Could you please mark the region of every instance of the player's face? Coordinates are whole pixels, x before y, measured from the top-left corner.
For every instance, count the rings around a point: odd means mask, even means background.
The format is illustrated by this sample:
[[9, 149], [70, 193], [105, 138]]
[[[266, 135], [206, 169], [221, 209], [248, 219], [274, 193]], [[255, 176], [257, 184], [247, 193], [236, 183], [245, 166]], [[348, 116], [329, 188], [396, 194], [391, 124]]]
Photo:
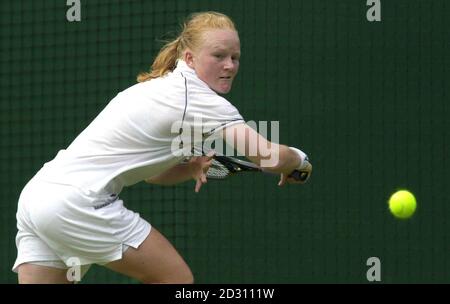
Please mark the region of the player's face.
[[203, 40], [203, 45], [192, 55], [192, 60], [189, 65], [196, 71], [197, 76], [209, 86], [213, 90], [218, 93], [225, 94], [231, 91], [232, 83], [239, 69], [240, 49], [240, 42], [237, 32], [230, 30], [210, 30], [204, 33]]

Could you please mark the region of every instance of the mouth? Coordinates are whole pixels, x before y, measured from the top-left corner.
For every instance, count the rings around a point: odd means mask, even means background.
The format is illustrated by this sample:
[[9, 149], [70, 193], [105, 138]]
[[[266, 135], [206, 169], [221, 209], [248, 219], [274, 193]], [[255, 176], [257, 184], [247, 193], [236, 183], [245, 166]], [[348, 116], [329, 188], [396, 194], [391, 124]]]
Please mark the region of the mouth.
[[223, 77], [219, 77], [219, 79], [226, 80], [230, 80], [233, 78], [230, 76], [221, 76]]

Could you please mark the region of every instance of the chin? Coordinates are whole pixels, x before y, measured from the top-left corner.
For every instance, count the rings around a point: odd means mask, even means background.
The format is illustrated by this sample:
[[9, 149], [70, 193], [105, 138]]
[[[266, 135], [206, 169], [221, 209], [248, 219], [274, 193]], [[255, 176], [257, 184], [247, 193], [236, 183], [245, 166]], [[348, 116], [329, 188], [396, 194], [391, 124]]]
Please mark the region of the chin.
[[222, 88], [214, 89], [215, 92], [219, 94], [226, 94], [230, 92], [231, 90], [231, 85], [230, 87], [224, 88]]

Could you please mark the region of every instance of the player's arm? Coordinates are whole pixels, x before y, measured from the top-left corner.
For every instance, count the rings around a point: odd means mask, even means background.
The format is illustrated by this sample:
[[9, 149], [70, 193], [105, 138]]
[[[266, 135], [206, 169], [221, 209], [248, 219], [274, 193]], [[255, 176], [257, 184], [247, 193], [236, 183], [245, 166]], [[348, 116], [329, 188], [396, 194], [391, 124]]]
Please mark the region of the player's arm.
[[172, 185], [184, 182], [188, 180], [192, 179], [192, 169], [189, 163], [182, 163], [174, 166], [160, 174], [146, 179], [145, 181], [148, 183], [162, 185]]
[[196, 180], [195, 192], [198, 192], [203, 184], [207, 182], [206, 177], [206, 173], [209, 168], [211, 164], [212, 154], [207, 156], [203, 156], [193, 157], [187, 162], [178, 164], [162, 173], [158, 175], [149, 178], [144, 181], [151, 184], [166, 185], [172, 185], [184, 182], [192, 179]]
[[226, 143], [232, 146], [240, 153], [246, 156], [251, 161], [267, 171], [282, 174], [282, 179], [281, 184], [284, 184], [288, 175], [297, 169], [306, 169], [311, 171], [312, 167], [307, 160], [306, 154], [295, 148], [271, 142], [257, 132], [246, 124], [242, 123], [225, 128], [222, 135]]

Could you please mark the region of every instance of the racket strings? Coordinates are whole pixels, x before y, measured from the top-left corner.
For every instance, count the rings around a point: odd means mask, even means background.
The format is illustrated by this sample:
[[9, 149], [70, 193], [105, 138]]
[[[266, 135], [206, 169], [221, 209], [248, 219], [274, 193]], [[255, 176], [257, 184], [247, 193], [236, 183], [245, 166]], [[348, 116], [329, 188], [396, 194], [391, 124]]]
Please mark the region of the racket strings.
[[230, 170], [225, 166], [216, 160], [213, 159], [211, 165], [208, 170], [206, 176], [207, 174], [207, 178], [214, 179], [225, 179], [230, 174]]

